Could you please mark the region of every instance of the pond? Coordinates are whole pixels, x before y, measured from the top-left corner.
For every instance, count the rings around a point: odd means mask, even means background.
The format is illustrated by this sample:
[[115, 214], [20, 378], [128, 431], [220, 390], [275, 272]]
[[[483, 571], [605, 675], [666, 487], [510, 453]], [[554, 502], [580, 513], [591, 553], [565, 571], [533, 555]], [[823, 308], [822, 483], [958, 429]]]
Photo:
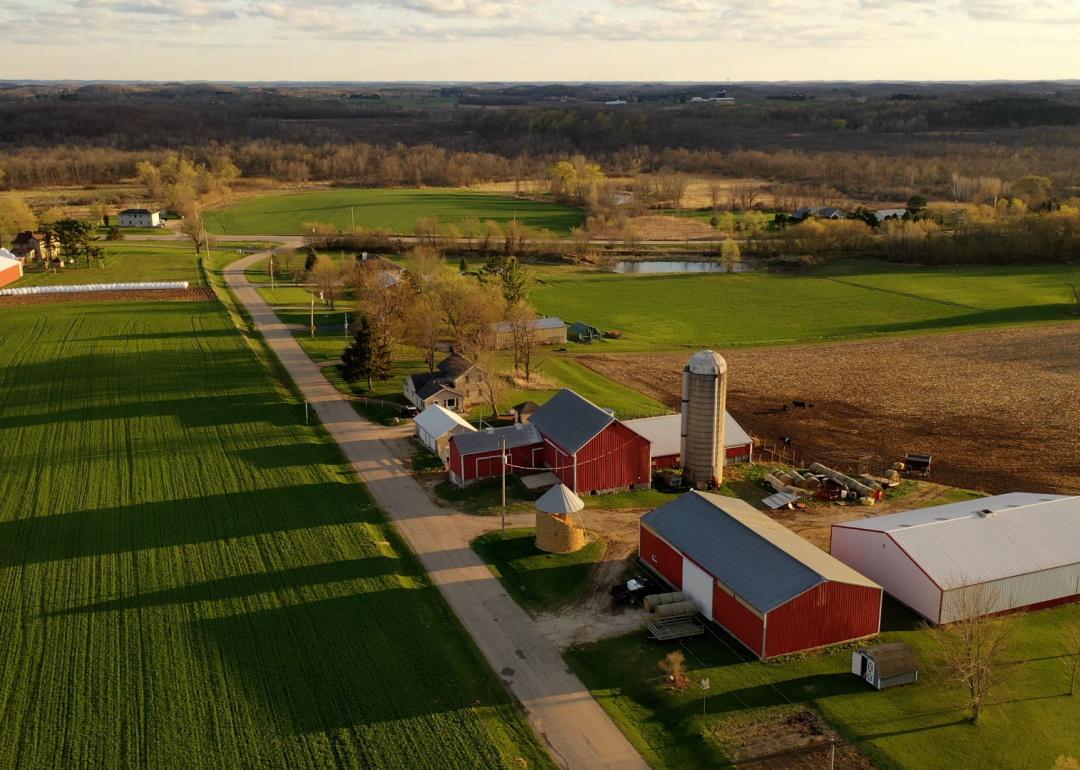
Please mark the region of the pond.
[[[628, 274], [651, 273], [721, 273], [726, 272], [726, 267], [719, 262], [706, 261], [650, 260], [641, 261], [619, 261], [614, 263], [611, 269], [613, 273]], [[734, 265], [733, 272], [748, 272], [753, 271], [754, 267], [747, 263], [741, 262]]]

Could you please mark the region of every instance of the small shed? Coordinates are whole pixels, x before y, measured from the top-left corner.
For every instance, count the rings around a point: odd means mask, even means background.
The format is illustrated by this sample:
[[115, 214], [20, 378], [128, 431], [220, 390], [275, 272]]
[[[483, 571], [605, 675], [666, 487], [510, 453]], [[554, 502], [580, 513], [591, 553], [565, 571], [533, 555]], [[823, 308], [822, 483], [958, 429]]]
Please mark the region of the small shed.
[[602, 340], [602, 333], [598, 328], [582, 322], [574, 322], [568, 327], [567, 334], [567, 339], [575, 342], [588, 344]]
[[878, 690], [913, 683], [918, 680], [918, 663], [916, 654], [910, 646], [904, 643], [890, 643], [861, 649], [852, 653], [852, 662], [851, 673], [863, 679]]
[[433, 453], [439, 456], [445, 465], [449, 456], [449, 443], [451, 436], [477, 430], [471, 424], [458, 414], [437, 404], [431, 404], [414, 418], [417, 439]]

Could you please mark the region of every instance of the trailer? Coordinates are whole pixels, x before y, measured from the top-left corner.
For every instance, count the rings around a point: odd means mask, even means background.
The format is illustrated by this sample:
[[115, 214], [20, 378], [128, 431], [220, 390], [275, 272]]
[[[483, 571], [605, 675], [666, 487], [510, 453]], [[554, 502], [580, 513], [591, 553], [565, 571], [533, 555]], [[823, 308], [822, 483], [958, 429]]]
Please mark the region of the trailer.
[[673, 617], [659, 618], [649, 623], [647, 627], [650, 638], [657, 641], [672, 641], [704, 635], [704, 626], [696, 621], [693, 615], [682, 615]]
[[931, 468], [932, 456], [927, 453], [908, 453], [903, 461], [904, 465], [904, 475], [920, 475], [924, 477], [929, 477]]

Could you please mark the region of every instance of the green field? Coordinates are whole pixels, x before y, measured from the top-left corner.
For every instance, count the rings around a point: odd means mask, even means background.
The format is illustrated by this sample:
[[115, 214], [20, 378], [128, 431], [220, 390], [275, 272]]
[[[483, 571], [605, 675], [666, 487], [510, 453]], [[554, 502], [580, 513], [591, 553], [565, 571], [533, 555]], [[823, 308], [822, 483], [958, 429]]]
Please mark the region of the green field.
[[567, 554], [552, 554], [541, 551], [535, 545], [536, 530], [532, 528], [516, 528], [484, 534], [473, 542], [473, 547], [519, 605], [534, 613], [553, 611], [570, 602], [580, 594], [605, 552], [604, 540], [592, 539], [580, 550]]
[[203, 283], [191, 244], [178, 242], [120, 241], [98, 243], [105, 253], [105, 257], [100, 267], [95, 261], [87, 268], [81, 261], [78, 267], [63, 268], [58, 272], [27, 272], [14, 286], [62, 285], [96, 283], [113, 283], [133, 281], [187, 281], [193, 284]]
[[[951, 770], [958, 768], [999, 768], [1006, 770], [1050, 768], [1059, 754], [1077, 756], [1080, 696], [1071, 697], [1059, 631], [1064, 624], [1080, 618], [1080, 606], [1074, 605], [1006, 619], [1014, 625], [1012, 659], [1019, 662], [993, 705], [985, 707], [979, 724], [969, 724], [960, 708], [962, 697], [934, 670], [935, 645], [925, 631], [907, 630], [884, 633], [884, 640], [910, 642], [920, 657], [920, 681], [914, 685], [876, 692], [850, 673], [850, 652], [816, 653], [765, 663], [750, 660], [729, 637], [709, 636], [691, 640], [683, 646], [691, 681], [711, 680], [703, 718], [701, 689], [695, 685], [679, 692], [660, 687], [656, 663], [672, 648], [644, 641], [640, 635], [617, 638], [578, 648], [566, 654], [570, 664], [654, 768], [708, 768], [727, 765], [723, 747], [738, 725], [767, 723], [803, 706], [818, 711], [845, 738], [852, 741], [882, 769]], [[911, 620], [899, 609], [886, 613], [909, 625]], [[827, 756], [818, 755], [819, 764], [798, 766], [828, 766]]]
[[381, 768], [547, 767], [547, 760], [521, 715], [427, 577], [320, 429], [304, 426], [304, 410], [268, 373], [216, 303], [95, 303], [0, 308], [6, 343], [0, 349], [0, 565], [0, 767]]
[[909, 268], [880, 263], [847, 262], [835, 264], [811, 274], [777, 274], [773, 273], [620, 275], [592, 270], [546, 267], [533, 269], [543, 282], [534, 287], [531, 298], [539, 311], [571, 321], [585, 321], [603, 330], [618, 329], [626, 334], [622, 340], [607, 340], [587, 346], [571, 345], [575, 351], [634, 351], [792, 343], [902, 333], [955, 330], [1066, 319], [1068, 307], [1066, 280], [1078, 270], [1068, 266], [948, 268]]
[[206, 215], [206, 225], [212, 232], [222, 234], [304, 234], [306, 223], [330, 223], [345, 231], [354, 224], [359, 227], [387, 230], [399, 234], [411, 234], [418, 219], [436, 217], [440, 224], [459, 223], [466, 219], [491, 220], [502, 223], [515, 219], [529, 227], [564, 233], [584, 222], [584, 213], [579, 209], [552, 203], [446, 188], [395, 189], [340, 189], [253, 197]]

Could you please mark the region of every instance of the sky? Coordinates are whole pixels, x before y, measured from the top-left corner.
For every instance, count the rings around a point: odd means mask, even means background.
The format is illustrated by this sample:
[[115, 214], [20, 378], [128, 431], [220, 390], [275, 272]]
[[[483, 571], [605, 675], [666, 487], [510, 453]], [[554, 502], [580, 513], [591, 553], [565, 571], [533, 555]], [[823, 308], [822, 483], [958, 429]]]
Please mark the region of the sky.
[[1080, 0], [840, 0], [812, 3], [769, 0], [289, 0], [0, 0], [0, 28], [5, 30], [0, 79], [458, 81], [574, 81], [959, 80], [1080, 78]]

